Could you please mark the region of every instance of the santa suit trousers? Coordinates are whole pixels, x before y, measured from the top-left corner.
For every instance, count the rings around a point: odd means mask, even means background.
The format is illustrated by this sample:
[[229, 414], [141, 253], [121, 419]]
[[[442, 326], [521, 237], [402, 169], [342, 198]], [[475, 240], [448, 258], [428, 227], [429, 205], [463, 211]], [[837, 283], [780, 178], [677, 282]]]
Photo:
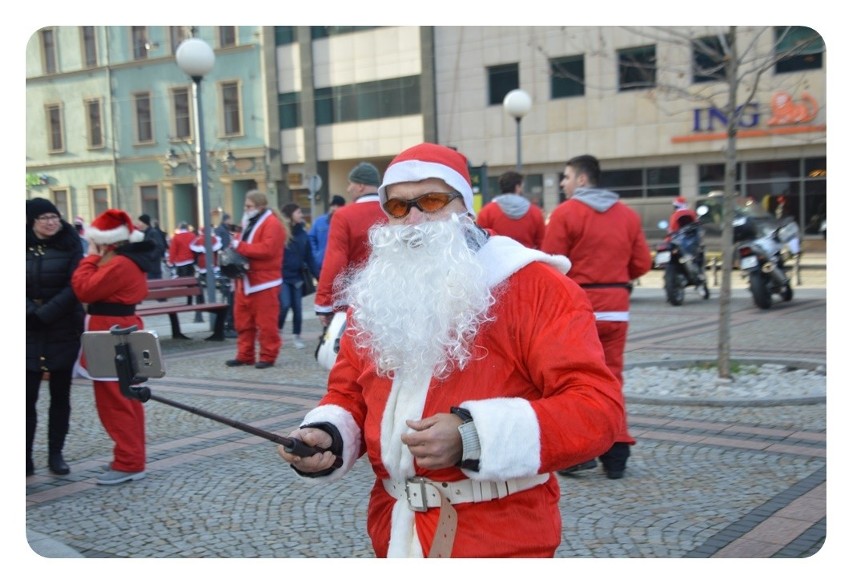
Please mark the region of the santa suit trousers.
[[[280, 285], [262, 290], [249, 294], [245, 294], [242, 281], [238, 280], [234, 304], [234, 320], [237, 333], [237, 352], [236, 359], [248, 363], [259, 361], [275, 363], [282, 344], [277, 324], [280, 307], [279, 297]], [[255, 358], [255, 341], [259, 343], [259, 359]]]
[[[618, 380], [620, 389], [619, 396], [624, 407], [623, 394], [623, 383], [624, 353], [628, 332], [628, 321], [614, 321], [596, 320], [596, 327], [604, 351], [605, 361], [609, 369]], [[615, 443], [635, 444], [635, 439], [628, 433], [627, 412], [625, 407], [623, 427], [617, 438]]]
[[145, 470], [146, 453], [145, 448], [145, 424], [144, 407], [141, 402], [124, 396], [117, 381], [93, 381], [94, 393], [97, 412], [104, 428], [115, 444], [111, 469], [123, 472], [140, 472]]

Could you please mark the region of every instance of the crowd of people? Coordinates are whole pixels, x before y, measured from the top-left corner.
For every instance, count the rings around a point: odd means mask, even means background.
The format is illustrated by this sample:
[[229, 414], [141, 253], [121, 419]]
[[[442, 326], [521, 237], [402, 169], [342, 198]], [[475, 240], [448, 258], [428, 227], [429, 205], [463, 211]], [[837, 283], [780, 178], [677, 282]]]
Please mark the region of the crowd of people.
[[[599, 161], [588, 154], [567, 161], [560, 186], [567, 198], [545, 222], [542, 210], [523, 193], [524, 176], [512, 171], [500, 176], [501, 193], [477, 213], [466, 158], [454, 149], [425, 142], [397, 154], [382, 175], [375, 165], [361, 161], [348, 174], [347, 197], [332, 196], [327, 214], [315, 218], [309, 230], [299, 204], [288, 203], [277, 209], [259, 189], [247, 192], [241, 221], [235, 226], [226, 213], [210, 234], [214, 251], [227, 250], [248, 262], [232, 279], [232, 319], [237, 351], [224, 365], [270, 369], [280, 356], [287, 317], [292, 310], [293, 348], [302, 349], [302, 299], [315, 283], [314, 312], [325, 327], [336, 313], [344, 313], [347, 324], [323, 399], [289, 435], [320, 451], [304, 458], [279, 447], [279, 455], [308, 483], [341, 479], [365, 453], [375, 474], [366, 524], [377, 556], [553, 556], [562, 536], [559, 476], [568, 477], [601, 464], [608, 479], [622, 479], [635, 439], [630, 435], [622, 389], [625, 345], [629, 328], [629, 283], [650, 270], [651, 257], [637, 214], [601, 185]], [[114, 445], [112, 460], [97, 478], [98, 484], [115, 485], [145, 477], [145, 420], [143, 404], [122, 395], [116, 378], [92, 378], [80, 349], [81, 333], [143, 324], [134, 307], [147, 296], [147, 279], [204, 273], [204, 231], [181, 221], [168, 239], [148, 214], [133, 220], [124, 210], [108, 209], [87, 226], [79, 216], [71, 226], [48, 199], [27, 201], [27, 476], [35, 472], [33, 453], [39, 385], [49, 378], [48, 467], [55, 475], [71, 472], [62, 452], [70, 421], [69, 391], [73, 374], [92, 379], [97, 414]]]

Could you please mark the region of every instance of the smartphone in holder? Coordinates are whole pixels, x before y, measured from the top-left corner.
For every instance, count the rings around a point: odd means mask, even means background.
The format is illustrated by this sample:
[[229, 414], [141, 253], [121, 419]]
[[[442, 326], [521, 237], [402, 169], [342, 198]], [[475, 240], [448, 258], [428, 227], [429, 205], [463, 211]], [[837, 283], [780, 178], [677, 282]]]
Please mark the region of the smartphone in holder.
[[115, 346], [122, 343], [128, 344], [134, 372], [137, 377], [144, 378], [161, 378], [165, 376], [165, 369], [157, 332], [152, 331], [134, 331], [127, 334], [118, 335], [107, 331], [93, 331], [82, 333], [82, 348], [86, 358], [87, 370], [92, 377], [99, 378], [103, 377], [110, 378], [117, 377]]

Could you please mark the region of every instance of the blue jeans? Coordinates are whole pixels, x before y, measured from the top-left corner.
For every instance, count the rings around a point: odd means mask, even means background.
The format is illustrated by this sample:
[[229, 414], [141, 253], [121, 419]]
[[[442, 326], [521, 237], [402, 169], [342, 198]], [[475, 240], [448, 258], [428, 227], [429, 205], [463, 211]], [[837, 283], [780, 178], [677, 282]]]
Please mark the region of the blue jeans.
[[303, 281], [293, 282], [284, 282], [281, 286], [279, 297], [280, 303], [280, 310], [278, 320], [278, 326], [279, 330], [283, 328], [286, 321], [288, 310], [292, 309], [293, 313], [293, 326], [292, 331], [294, 335], [300, 335], [302, 326], [302, 291]]

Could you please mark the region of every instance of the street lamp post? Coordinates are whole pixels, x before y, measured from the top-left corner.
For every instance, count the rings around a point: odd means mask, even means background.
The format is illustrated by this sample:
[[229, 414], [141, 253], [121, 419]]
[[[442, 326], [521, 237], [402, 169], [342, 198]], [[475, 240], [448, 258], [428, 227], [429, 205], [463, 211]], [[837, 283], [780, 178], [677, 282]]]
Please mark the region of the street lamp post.
[[521, 89], [514, 89], [506, 94], [503, 101], [504, 110], [516, 120], [516, 148], [517, 158], [516, 169], [520, 173], [522, 168], [521, 155], [521, 119], [531, 110], [532, 104], [531, 96]]
[[197, 193], [200, 201], [201, 213], [201, 221], [204, 225], [203, 232], [205, 253], [207, 298], [209, 302], [215, 302], [216, 298], [215, 276], [213, 268], [212, 231], [205, 145], [201, 91], [202, 78], [213, 69], [215, 58], [214, 52], [210, 45], [199, 38], [189, 38], [181, 43], [176, 52], [176, 60], [180, 69], [192, 78], [193, 84], [194, 117], [197, 136], [195, 143], [197, 182]]

